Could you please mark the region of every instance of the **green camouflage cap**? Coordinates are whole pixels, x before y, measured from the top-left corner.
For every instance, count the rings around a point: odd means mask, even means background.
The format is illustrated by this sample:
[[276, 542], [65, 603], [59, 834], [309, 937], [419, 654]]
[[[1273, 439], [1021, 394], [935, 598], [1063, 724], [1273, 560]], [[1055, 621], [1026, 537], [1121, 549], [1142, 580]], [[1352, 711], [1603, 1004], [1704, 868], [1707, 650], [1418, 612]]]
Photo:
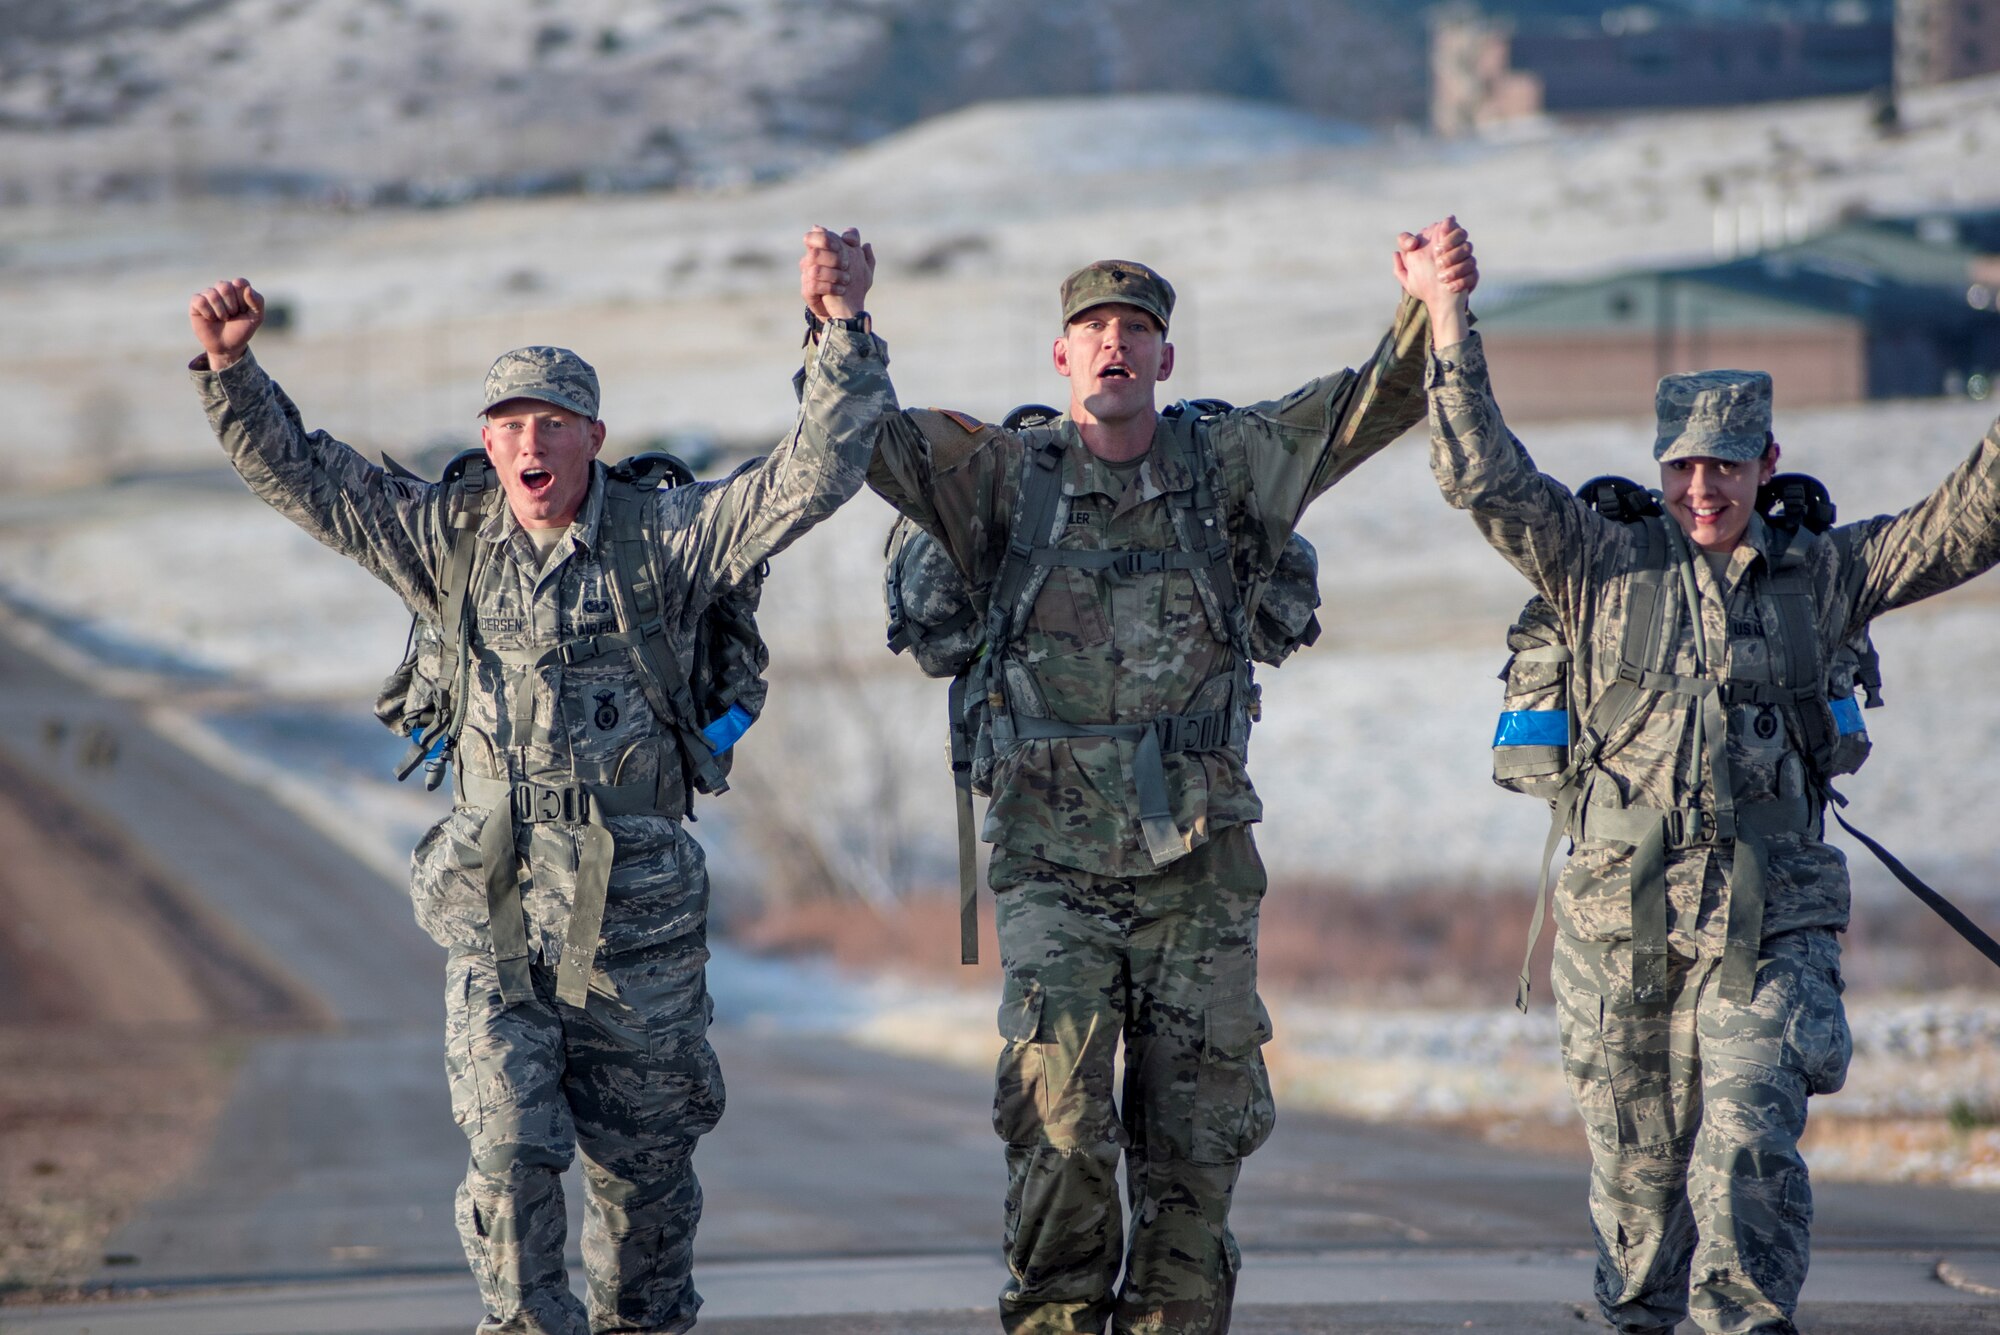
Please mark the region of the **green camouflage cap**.
[[1754, 461], [1765, 453], [1772, 420], [1772, 379], [1766, 372], [1735, 370], [1714, 370], [1666, 376], [1659, 381], [1656, 397], [1657, 431], [1654, 454], [1657, 461], [1708, 456], [1738, 462]]
[[598, 418], [599, 386], [595, 370], [575, 353], [562, 347], [530, 346], [509, 351], [497, 359], [485, 378], [483, 415], [510, 399], [524, 398], [547, 402], [594, 420]]
[[1064, 280], [1061, 289], [1062, 317], [1065, 328], [1081, 312], [1093, 306], [1110, 303], [1127, 304], [1148, 312], [1158, 320], [1163, 331], [1167, 326], [1175, 300], [1174, 289], [1162, 276], [1145, 265], [1126, 260], [1101, 260], [1079, 269]]

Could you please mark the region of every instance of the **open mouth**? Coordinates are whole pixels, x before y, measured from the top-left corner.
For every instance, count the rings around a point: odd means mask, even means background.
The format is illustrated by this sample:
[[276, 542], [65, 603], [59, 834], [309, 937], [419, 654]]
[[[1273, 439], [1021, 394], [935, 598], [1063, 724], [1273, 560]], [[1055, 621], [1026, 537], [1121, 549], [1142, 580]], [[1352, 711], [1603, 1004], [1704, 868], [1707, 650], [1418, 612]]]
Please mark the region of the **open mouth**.
[[1122, 363], [1114, 363], [1100, 370], [1100, 379], [1134, 379], [1133, 373], [1128, 366]]
[[538, 495], [546, 491], [554, 483], [554, 475], [545, 469], [531, 467], [523, 470], [520, 476], [521, 483], [532, 494]]

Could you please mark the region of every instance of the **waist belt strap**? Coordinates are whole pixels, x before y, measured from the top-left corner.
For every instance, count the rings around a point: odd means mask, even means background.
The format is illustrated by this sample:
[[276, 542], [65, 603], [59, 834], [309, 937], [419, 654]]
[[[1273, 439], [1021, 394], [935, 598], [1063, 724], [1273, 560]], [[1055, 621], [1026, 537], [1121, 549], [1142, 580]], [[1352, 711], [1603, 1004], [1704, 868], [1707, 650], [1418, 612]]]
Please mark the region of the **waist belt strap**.
[[580, 846], [568, 931], [557, 977], [556, 998], [578, 1008], [586, 1002], [608, 896], [608, 881], [616, 843], [604, 822], [606, 817], [655, 811], [655, 785], [651, 782], [611, 785], [581, 783], [552, 785], [460, 774], [459, 802], [489, 810], [479, 840], [489, 916], [489, 933], [501, 981], [503, 1001], [509, 1008], [533, 998], [524, 910], [519, 890], [516, 830], [522, 824], [559, 824], [577, 827]]
[[1812, 834], [1814, 824], [1811, 804], [1802, 796], [1736, 807], [1721, 815], [1697, 808], [1585, 807], [1577, 813], [1573, 838], [1580, 842], [1617, 842], [1633, 847], [1630, 875], [1634, 1000], [1656, 1002], [1664, 999], [1667, 955], [1667, 904], [1665, 858], [1666, 850], [1705, 846], [1731, 846], [1732, 860], [1720, 986], [1724, 999], [1747, 1004], [1753, 991], [1765, 905], [1768, 836], [1783, 832]]
[[1089, 737], [1104, 737], [1136, 743], [1133, 778], [1139, 804], [1141, 832], [1155, 867], [1167, 865], [1188, 852], [1188, 843], [1173, 820], [1165, 779], [1163, 757], [1167, 753], [1224, 750], [1229, 743], [1230, 710], [1224, 709], [1186, 715], [1164, 715], [1142, 724], [1078, 724], [1014, 714], [1012, 732], [1015, 741]]

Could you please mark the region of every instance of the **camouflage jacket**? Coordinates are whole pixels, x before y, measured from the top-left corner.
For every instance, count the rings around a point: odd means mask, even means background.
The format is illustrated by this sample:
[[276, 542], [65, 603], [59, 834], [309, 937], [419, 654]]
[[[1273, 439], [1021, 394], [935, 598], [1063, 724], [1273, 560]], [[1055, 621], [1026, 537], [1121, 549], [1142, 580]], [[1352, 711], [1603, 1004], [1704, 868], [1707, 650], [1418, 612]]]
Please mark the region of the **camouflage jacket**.
[[[656, 783], [658, 814], [614, 815], [608, 821], [616, 847], [600, 949], [604, 956], [673, 936], [699, 924], [700, 852], [680, 830], [687, 797], [673, 737], [647, 705], [629, 655], [620, 653], [567, 665], [541, 657], [564, 642], [615, 629], [599, 532], [605, 509], [605, 469], [599, 464], [578, 517], [544, 564], [496, 487], [478, 537], [491, 547], [477, 562], [471, 591], [470, 682], [457, 762], [466, 775], [544, 782]], [[687, 663], [702, 610], [860, 490], [875, 423], [896, 407], [881, 341], [835, 326], [813, 360], [795, 429], [769, 456], [720, 481], [664, 490], [655, 494], [667, 540], [665, 618], [674, 652]], [[321, 542], [360, 563], [424, 617], [435, 618], [447, 542], [440, 486], [391, 476], [324, 432], [307, 432], [293, 403], [250, 357], [217, 374], [197, 361], [194, 378], [213, 428], [238, 472], [257, 495]], [[488, 936], [477, 838], [484, 811], [462, 805], [427, 834], [416, 851], [413, 890], [418, 921], [441, 945], [485, 948]], [[534, 824], [523, 893], [532, 949], [553, 961], [565, 934], [578, 853], [573, 827]]]
[[[1051, 568], [1029, 615], [1017, 627], [1012, 657], [1032, 674], [1033, 682], [1008, 681], [1017, 711], [1030, 695], [1049, 718], [1070, 723], [1127, 724], [1218, 707], [1217, 693], [1235, 673], [1237, 657], [1211, 630], [1193, 577], [1186, 570], [1128, 575], [1068, 566]], [[1283, 398], [1235, 410], [1207, 424], [1219, 475], [1213, 480], [1239, 583], [1272, 570], [1306, 505], [1422, 418], [1421, 380], [1427, 320], [1420, 305], [1405, 301], [1374, 362], [1361, 374], [1345, 370], [1314, 380]], [[1100, 875], [1147, 875], [1156, 870], [1139, 837], [1133, 741], [1080, 737], [1024, 741], [997, 757], [983, 837], [988, 842]], [[893, 414], [883, 421], [869, 485], [933, 535], [951, 555], [982, 603], [1005, 554], [1027, 446], [1022, 435], [951, 413], [925, 410]], [[1091, 454], [1066, 416], [1052, 426], [1064, 441], [1058, 545], [1073, 549], [1175, 549], [1170, 493], [1188, 490], [1193, 480], [1161, 448], [1166, 426], [1129, 480]], [[1175, 823], [1193, 848], [1224, 827], [1258, 819], [1262, 812], [1238, 748], [1165, 755], [1166, 788]]]
[[[1630, 571], [1636, 564], [1637, 528], [1601, 516], [1536, 467], [1506, 426], [1492, 396], [1480, 337], [1476, 333], [1431, 359], [1432, 467], [1446, 500], [1471, 514], [1482, 535], [1550, 601], [1576, 656], [1571, 707], [1584, 717], [1617, 677]], [[1831, 664], [1841, 643], [1875, 617], [1967, 581], [2000, 561], [2000, 425], [1934, 493], [1900, 513], [1839, 525], [1818, 536], [1801, 534], [1823, 665]], [[1849, 892], [1844, 856], [1817, 836], [1823, 796], [1788, 730], [1757, 717], [1767, 706], [1742, 702], [1726, 711], [1726, 753], [1737, 806], [1805, 795], [1815, 832], [1771, 835], [1763, 936], [1810, 926], [1842, 927], [1848, 919]], [[1707, 673], [1698, 673], [1695, 628], [1674, 581], [1669, 579], [1668, 672], [1773, 681], [1783, 662], [1781, 614], [1770, 589], [1769, 566], [1778, 535], [1756, 516], [1719, 582], [1706, 560], [1693, 561], [1702, 636], [1709, 648]], [[1706, 807], [1710, 766], [1693, 746], [1693, 700], [1655, 694], [1591, 777], [1582, 800], [1590, 806]], [[1572, 937], [1602, 942], [1631, 938], [1628, 846], [1584, 841], [1565, 867], [1557, 892], [1558, 924]], [[1668, 852], [1669, 940], [1684, 955], [1720, 952], [1731, 849], [1727, 845], [1698, 845]]]

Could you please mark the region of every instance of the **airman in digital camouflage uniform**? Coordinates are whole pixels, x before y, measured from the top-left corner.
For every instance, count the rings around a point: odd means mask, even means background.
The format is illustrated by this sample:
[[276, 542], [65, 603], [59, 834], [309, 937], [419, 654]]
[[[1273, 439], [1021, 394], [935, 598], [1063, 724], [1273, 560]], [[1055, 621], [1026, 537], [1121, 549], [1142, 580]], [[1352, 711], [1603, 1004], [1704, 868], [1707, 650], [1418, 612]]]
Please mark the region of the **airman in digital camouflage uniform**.
[[[486, 379], [481, 437], [500, 482], [483, 510], [470, 592], [468, 716], [457, 749], [457, 805], [417, 846], [412, 888], [418, 922], [447, 950], [447, 1062], [454, 1115], [471, 1142], [471, 1163], [457, 1200], [457, 1223], [488, 1314], [478, 1330], [496, 1335], [688, 1331], [701, 1301], [690, 1279], [691, 1245], [702, 1202], [690, 1154], [723, 1111], [724, 1085], [706, 1034], [711, 1008], [705, 989], [707, 883], [702, 849], [682, 827], [688, 796], [675, 736], [649, 706], [630, 652], [591, 653], [592, 639], [613, 632], [605, 466], [595, 460], [605, 437], [594, 371], [569, 350], [531, 346], [502, 355]], [[217, 283], [192, 299], [189, 320], [205, 351], [190, 367], [215, 432], [253, 492], [308, 532], [383, 580], [421, 617], [435, 623], [449, 533], [439, 486], [388, 474], [324, 432], [306, 431], [297, 409], [249, 353], [264, 303], [241, 279]], [[703, 611], [860, 489], [877, 419], [895, 408], [883, 345], [857, 322], [833, 322], [810, 361], [796, 429], [770, 456], [720, 481], [657, 490], [662, 617], [673, 654], [686, 664]], [[581, 1148], [588, 1198], [582, 1247], [589, 1309], [571, 1295], [563, 1261], [565, 1220], [559, 1175]], [[571, 939], [572, 908], [595, 897], [602, 929]], [[515, 930], [497, 932], [487, 906], [498, 884]]]
[[[1010, 643], [993, 645], [987, 687], [995, 756], [984, 838], [995, 845], [989, 871], [1005, 975], [995, 1125], [1007, 1148], [1003, 1323], [1010, 1332], [1209, 1332], [1227, 1329], [1239, 1257], [1226, 1220], [1241, 1161], [1269, 1136], [1275, 1111], [1260, 1049], [1271, 1033], [1256, 987], [1258, 909], [1267, 880], [1248, 828], [1262, 813], [1244, 766], [1249, 723], [1255, 711], [1236, 617], [1271, 572], [1306, 505], [1421, 419], [1424, 317], [1409, 300], [1363, 372], [1337, 371], [1276, 399], [1206, 419], [1207, 454], [1187, 449], [1188, 416], [1162, 417], [1155, 389], [1173, 370], [1171, 285], [1144, 264], [1102, 260], [1063, 282], [1054, 369], [1070, 381], [1069, 411], [1049, 426], [1012, 432], [950, 411], [906, 411], [885, 418], [869, 483], [938, 540], [983, 603], [1004, 561], [1028, 457], [1060, 453], [1061, 496], [1047, 530], [1019, 535], [1042, 567], [1023, 592]], [[1469, 286], [1475, 277], [1462, 233], [1437, 227], [1432, 242], [1463, 262], [1452, 278]], [[1198, 533], [1201, 488], [1212, 496], [1221, 532], [1215, 565], [1198, 558], [1215, 535]], [[834, 262], [805, 266], [804, 293], [815, 306], [841, 277]], [[1132, 1222], [1125, 1242], [1115, 1178], [1124, 1154]], [[1126, 1045], [1122, 1096], [1112, 1080], [1120, 1036]]]
[[[1574, 654], [1571, 709], [1581, 719], [1615, 691], [1636, 690], [1626, 722], [1604, 738], [1582, 737], [1581, 798], [1567, 828], [1576, 845], [1557, 886], [1554, 979], [1565, 1068], [1593, 1153], [1589, 1201], [1599, 1245], [1596, 1297], [1620, 1332], [1668, 1332], [1689, 1313], [1708, 1332], [1789, 1332], [1807, 1265], [1812, 1196], [1798, 1147], [1810, 1095], [1840, 1088], [1851, 1056], [1836, 935], [1849, 920], [1849, 883], [1843, 854], [1823, 841], [1823, 810], [1843, 733], [1827, 675], [1842, 646], [1876, 616], [1965, 582], [2000, 561], [2000, 426], [1927, 498], [1896, 515], [1787, 534], [1755, 512], [1757, 489], [1776, 469], [1769, 376], [1738, 370], [1667, 376], [1658, 388], [1656, 449], [1669, 568], [1652, 593], [1636, 598], [1646, 526], [1607, 519], [1537, 469], [1496, 408], [1481, 342], [1466, 326], [1464, 296], [1442, 290], [1426, 246], [1397, 257], [1406, 291], [1428, 304], [1436, 348], [1429, 370], [1433, 467], [1443, 493], [1552, 605]], [[1626, 623], [1650, 601], [1663, 634], [1662, 670], [1619, 684]]]

